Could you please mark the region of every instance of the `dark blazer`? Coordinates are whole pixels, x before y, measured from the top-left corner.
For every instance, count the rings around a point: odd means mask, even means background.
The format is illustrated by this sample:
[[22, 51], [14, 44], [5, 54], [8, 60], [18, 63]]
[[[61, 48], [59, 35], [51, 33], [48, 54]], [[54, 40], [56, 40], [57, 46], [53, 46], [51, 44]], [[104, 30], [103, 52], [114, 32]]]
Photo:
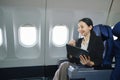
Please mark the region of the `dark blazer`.
[[[96, 36], [95, 32], [93, 31], [91, 31], [90, 39], [89, 42], [87, 50], [88, 50], [91, 61], [93, 61], [95, 64], [95, 66], [100, 66], [102, 62], [103, 57], [102, 59], [104, 48], [103, 42], [101, 38], [101, 37]], [[81, 47], [81, 43], [83, 38], [81, 38], [77, 40], [76, 43], [76, 47]]]

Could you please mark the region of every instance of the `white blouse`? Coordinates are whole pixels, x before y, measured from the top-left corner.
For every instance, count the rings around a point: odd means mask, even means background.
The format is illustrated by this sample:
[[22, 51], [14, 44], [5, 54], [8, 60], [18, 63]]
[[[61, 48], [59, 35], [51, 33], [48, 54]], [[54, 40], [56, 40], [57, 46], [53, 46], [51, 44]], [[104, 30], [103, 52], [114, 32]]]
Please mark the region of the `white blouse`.
[[87, 50], [88, 46], [89, 40], [86, 42], [84, 44], [82, 39], [81, 48], [81, 49], [86, 50]]

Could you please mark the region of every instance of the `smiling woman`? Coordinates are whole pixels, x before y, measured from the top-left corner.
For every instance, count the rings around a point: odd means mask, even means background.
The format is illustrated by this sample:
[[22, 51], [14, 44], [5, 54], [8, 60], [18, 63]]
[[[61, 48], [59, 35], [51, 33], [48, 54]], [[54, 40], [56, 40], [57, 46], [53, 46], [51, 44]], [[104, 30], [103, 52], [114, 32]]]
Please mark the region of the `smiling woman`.
[[[80, 66], [85, 68], [92, 67], [100, 66], [102, 62], [102, 58], [104, 47], [101, 37], [96, 36], [95, 32], [93, 30], [93, 23], [91, 19], [89, 18], [82, 18], [84, 19], [80, 19], [78, 23], [78, 31], [83, 37], [84, 38], [80, 38], [77, 40], [73, 40], [69, 41], [69, 43], [68, 44], [72, 46], [75, 46], [84, 50], [87, 50], [89, 52], [89, 56], [81, 55], [77, 56], [79, 57], [80, 64], [79, 64]], [[53, 80], [68, 80], [67, 75], [67, 70], [70, 65], [74, 65], [74, 63], [67, 61], [66, 61], [62, 63], [61, 64], [57, 71], [56, 72], [54, 77]]]

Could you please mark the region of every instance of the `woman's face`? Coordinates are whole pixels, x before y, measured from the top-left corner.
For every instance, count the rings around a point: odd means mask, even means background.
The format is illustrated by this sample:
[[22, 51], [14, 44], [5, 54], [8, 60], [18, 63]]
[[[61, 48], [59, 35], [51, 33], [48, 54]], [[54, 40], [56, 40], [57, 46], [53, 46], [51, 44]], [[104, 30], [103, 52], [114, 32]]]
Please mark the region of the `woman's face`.
[[78, 31], [82, 36], [86, 36], [89, 32], [90, 34], [90, 30], [92, 29], [92, 26], [88, 26], [85, 22], [81, 21], [78, 23]]

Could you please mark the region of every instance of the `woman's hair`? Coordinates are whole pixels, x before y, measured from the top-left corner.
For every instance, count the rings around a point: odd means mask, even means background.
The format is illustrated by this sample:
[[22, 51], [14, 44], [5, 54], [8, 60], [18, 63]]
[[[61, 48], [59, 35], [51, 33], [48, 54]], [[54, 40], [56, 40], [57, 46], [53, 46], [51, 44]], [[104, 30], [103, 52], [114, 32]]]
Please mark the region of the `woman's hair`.
[[79, 22], [81, 21], [85, 22], [89, 27], [91, 25], [93, 28], [93, 21], [89, 18], [82, 18], [84, 19], [80, 19]]

